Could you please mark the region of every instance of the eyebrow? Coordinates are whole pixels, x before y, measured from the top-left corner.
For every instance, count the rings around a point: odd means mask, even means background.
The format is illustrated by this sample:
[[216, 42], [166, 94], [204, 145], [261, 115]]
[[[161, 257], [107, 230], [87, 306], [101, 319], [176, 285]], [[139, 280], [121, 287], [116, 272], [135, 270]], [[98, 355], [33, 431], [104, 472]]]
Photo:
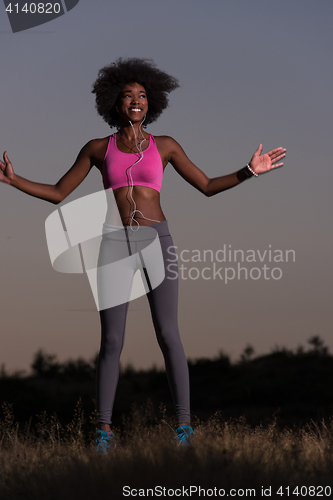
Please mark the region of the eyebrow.
[[[122, 91], [122, 94], [126, 93], [130, 93], [134, 91], [132, 90], [126, 90], [126, 89]], [[138, 92], [146, 94], [146, 91], [140, 91]]]

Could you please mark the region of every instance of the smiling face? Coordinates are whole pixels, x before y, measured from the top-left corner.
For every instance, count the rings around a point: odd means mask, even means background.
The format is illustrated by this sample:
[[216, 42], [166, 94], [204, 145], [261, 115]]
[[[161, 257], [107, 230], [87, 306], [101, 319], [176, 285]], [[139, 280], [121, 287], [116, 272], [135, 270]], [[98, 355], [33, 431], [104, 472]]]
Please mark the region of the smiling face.
[[148, 101], [145, 89], [142, 85], [133, 82], [125, 85], [120, 92], [118, 101], [117, 106], [120, 117], [121, 122], [127, 121], [127, 124], [129, 120], [133, 123], [142, 121], [144, 117], [148, 110]]

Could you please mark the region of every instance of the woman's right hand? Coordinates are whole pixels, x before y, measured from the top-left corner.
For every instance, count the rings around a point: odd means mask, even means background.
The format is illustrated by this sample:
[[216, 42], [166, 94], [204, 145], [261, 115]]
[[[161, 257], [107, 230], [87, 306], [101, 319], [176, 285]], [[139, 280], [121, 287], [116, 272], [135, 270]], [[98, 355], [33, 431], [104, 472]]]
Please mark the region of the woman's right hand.
[[6, 151], [3, 156], [3, 161], [0, 161], [0, 181], [8, 184], [31, 196], [56, 204], [60, 203], [68, 195], [82, 182], [87, 175], [98, 157], [101, 165], [102, 164], [108, 138], [96, 139], [88, 142], [81, 150], [76, 160], [73, 165], [55, 185], [35, 182], [24, 178], [14, 173], [13, 168]]
[[3, 163], [0, 159], [0, 181], [4, 183], [11, 184], [12, 180], [13, 180], [15, 175], [14, 172], [12, 165], [8, 158], [7, 153], [8, 152], [4, 152], [3, 159], [4, 159]]

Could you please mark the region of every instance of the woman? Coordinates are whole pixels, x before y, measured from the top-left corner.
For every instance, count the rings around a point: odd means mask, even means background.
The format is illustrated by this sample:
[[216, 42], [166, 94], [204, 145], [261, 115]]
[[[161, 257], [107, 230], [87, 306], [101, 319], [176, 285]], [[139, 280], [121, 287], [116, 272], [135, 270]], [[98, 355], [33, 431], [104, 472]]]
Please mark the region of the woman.
[[[117, 126], [117, 133], [105, 138], [91, 140], [83, 147], [71, 169], [54, 185], [39, 184], [25, 179], [15, 174], [6, 152], [0, 166], [0, 180], [28, 194], [57, 204], [64, 200], [83, 180], [94, 165], [101, 171], [105, 189], [112, 188], [121, 219], [127, 236], [139, 228], [149, 226], [158, 233], [164, 260], [165, 278], [158, 287], [149, 289], [148, 298], [158, 342], [164, 355], [167, 375], [179, 424], [176, 437], [182, 445], [189, 443], [193, 430], [190, 425], [189, 390], [188, 368], [179, 335], [177, 320], [177, 280], [170, 278], [166, 262], [166, 249], [173, 245], [164, 214], [160, 205], [160, 192], [164, 168], [169, 162], [185, 180], [207, 196], [212, 196], [235, 186], [251, 177], [281, 166], [286, 150], [280, 147], [263, 154], [261, 144], [248, 164], [236, 172], [210, 179], [190, 161], [181, 147], [173, 138], [166, 136], [152, 136], [142, 129], [143, 124], [147, 125], [155, 120], [168, 105], [167, 94], [179, 86], [176, 79], [157, 69], [151, 60], [132, 58], [125, 60], [119, 59], [114, 63], [101, 69], [93, 87], [98, 112], [111, 127]], [[105, 454], [110, 446], [116, 446], [110, 426], [114, 397], [118, 380], [120, 355], [123, 343], [128, 302], [100, 311], [102, 338], [97, 373], [97, 402], [100, 426], [97, 441], [97, 451]], [[113, 227], [106, 221], [100, 256], [102, 261], [110, 243]]]

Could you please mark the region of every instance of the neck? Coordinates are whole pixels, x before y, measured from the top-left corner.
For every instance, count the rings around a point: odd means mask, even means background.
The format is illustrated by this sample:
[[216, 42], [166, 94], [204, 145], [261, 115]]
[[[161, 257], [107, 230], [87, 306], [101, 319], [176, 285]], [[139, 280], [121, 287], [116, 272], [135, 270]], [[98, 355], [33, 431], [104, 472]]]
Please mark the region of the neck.
[[121, 124], [120, 129], [119, 127], [118, 132], [121, 138], [129, 142], [133, 143], [141, 139], [149, 137], [148, 136], [148, 134], [142, 130], [141, 122], [139, 123], [135, 123], [131, 124], [129, 123], [125, 125]]

